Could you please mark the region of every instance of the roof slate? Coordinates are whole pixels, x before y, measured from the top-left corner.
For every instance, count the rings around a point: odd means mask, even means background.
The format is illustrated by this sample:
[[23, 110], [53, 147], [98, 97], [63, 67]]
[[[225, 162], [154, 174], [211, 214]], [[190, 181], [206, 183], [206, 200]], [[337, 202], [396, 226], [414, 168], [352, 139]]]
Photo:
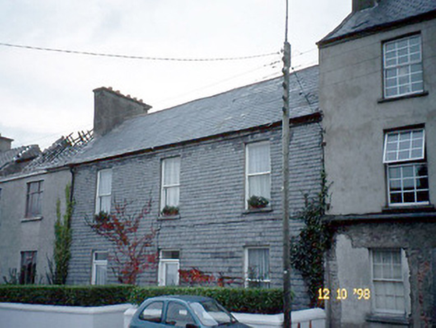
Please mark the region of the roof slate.
[[[127, 120], [102, 137], [96, 138], [83, 148], [82, 152], [74, 157], [71, 163], [75, 164], [103, 159], [139, 151], [229, 133], [266, 125], [281, 121], [283, 101], [282, 78], [276, 78], [235, 89], [213, 96], [197, 100], [168, 109], [143, 115]], [[314, 66], [294, 73], [290, 75], [290, 112], [291, 118], [300, 117], [318, 112], [318, 67]]]
[[23, 146], [16, 148], [11, 149], [0, 153], [0, 176], [11, 174], [16, 172], [16, 170], [21, 170], [22, 165], [16, 165], [17, 162], [22, 162], [31, 160], [39, 155], [41, 152], [38, 145], [31, 145], [27, 146]]
[[344, 38], [350, 35], [370, 30], [376, 28], [401, 22], [427, 14], [434, 12], [436, 16], [436, 0], [380, 0], [374, 7], [351, 13], [339, 26], [320, 41], [319, 44], [321, 46], [335, 40]]

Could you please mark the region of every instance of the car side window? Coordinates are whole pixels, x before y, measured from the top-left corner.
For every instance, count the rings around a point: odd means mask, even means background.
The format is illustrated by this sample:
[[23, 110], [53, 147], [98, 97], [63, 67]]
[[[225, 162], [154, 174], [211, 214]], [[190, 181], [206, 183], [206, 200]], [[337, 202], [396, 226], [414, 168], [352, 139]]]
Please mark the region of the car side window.
[[154, 322], [158, 323], [162, 321], [162, 316], [163, 302], [152, 302], [144, 308], [139, 317], [142, 320]]
[[170, 302], [168, 305], [166, 318], [165, 323], [177, 327], [184, 327], [188, 324], [195, 324], [195, 322], [193, 318], [186, 307], [184, 305], [174, 302]]

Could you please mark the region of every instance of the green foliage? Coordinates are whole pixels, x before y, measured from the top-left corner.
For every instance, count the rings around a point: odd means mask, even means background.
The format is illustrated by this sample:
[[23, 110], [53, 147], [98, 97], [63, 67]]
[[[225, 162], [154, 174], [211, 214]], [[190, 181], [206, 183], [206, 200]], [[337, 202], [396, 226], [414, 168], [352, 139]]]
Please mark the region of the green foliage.
[[20, 285], [16, 286], [0, 285], [0, 302], [10, 302], [34, 304], [66, 305], [69, 306], [97, 306], [127, 303], [133, 286], [123, 285], [91, 286], [67, 286], [53, 285], [49, 286], [35, 285]]
[[195, 295], [211, 297], [215, 299], [230, 311], [235, 312], [260, 313], [269, 314], [280, 313], [283, 309], [283, 293], [282, 289], [232, 288], [226, 288], [218, 287], [214, 288], [208, 287], [167, 287], [138, 287], [132, 290], [130, 301], [132, 303], [139, 304], [148, 298], [163, 295]]
[[37, 285], [0, 285], [0, 302], [8, 302], [36, 304], [76, 306], [99, 306], [126, 303], [140, 304], [147, 298], [164, 295], [197, 295], [210, 297], [215, 299], [229, 310], [233, 312], [261, 313], [268, 314], [281, 313], [283, 306], [283, 291], [280, 289], [257, 289], [253, 288], [247, 289], [242, 288], [178, 287], [138, 287], [130, 285], [121, 285], [91, 286]]
[[179, 213], [179, 208], [176, 206], [171, 206], [167, 205], [162, 209], [161, 214], [164, 216], [171, 216], [178, 215]]
[[250, 208], [256, 209], [260, 208], [264, 208], [269, 205], [269, 200], [261, 196], [257, 196], [253, 195], [247, 201], [248, 204]]
[[65, 188], [65, 193], [66, 209], [63, 215], [61, 213], [61, 202], [58, 198], [56, 205], [56, 209], [57, 219], [55, 223], [55, 239], [53, 252], [54, 262], [55, 264], [53, 282], [55, 284], [65, 284], [68, 274], [68, 267], [71, 256], [70, 248], [72, 240], [72, 233], [70, 225], [73, 211], [74, 203], [71, 199], [71, 187], [69, 183]]
[[9, 268], [8, 272], [8, 276], [9, 277], [3, 276], [4, 283], [7, 285], [18, 285], [19, 283], [19, 277], [18, 270], [15, 268]]
[[310, 200], [306, 198], [306, 203], [305, 207], [300, 214], [301, 219], [307, 224], [301, 231], [298, 239], [292, 240], [291, 247], [291, 262], [294, 267], [300, 271], [307, 285], [312, 307], [318, 306], [322, 306], [317, 296], [318, 289], [323, 287], [324, 273], [324, 253], [331, 247], [332, 233], [330, 226], [322, 221], [324, 215], [326, 210], [326, 202], [328, 195], [329, 184], [327, 185], [326, 175], [323, 171], [321, 177], [322, 186], [321, 190], [317, 197]]

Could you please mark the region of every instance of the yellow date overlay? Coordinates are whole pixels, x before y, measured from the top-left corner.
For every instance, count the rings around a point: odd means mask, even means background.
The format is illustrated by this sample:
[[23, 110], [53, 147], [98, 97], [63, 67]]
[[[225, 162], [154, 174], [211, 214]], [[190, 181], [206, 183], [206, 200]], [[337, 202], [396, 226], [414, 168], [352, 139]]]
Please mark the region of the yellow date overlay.
[[358, 300], [370, 300], [371, 296], [371, 292], [369, 288], [353, 288], [352, 294], [345, 288], [339, 288], [334, 291], [327, 288], [318, 288], [318, 300], [329, 300], [333, 299], [341, 301], [345, 300], [352, 297]]

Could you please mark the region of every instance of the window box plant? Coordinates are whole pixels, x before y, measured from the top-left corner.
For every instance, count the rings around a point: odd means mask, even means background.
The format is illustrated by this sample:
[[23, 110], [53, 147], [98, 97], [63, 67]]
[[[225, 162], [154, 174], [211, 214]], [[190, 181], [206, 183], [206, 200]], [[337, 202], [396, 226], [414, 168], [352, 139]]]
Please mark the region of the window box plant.
[[249, 209], [260, 209], [265, 208], [268, 206], [269, 202], [269, 200], [264, 197], [260, 196], [252, 195], [247, 201]]
[[163, 216], [175, 216], [179, 214], [179, 208], [176, 206], [171, 206], [167, 205], [162, 209], [161, 214]]

